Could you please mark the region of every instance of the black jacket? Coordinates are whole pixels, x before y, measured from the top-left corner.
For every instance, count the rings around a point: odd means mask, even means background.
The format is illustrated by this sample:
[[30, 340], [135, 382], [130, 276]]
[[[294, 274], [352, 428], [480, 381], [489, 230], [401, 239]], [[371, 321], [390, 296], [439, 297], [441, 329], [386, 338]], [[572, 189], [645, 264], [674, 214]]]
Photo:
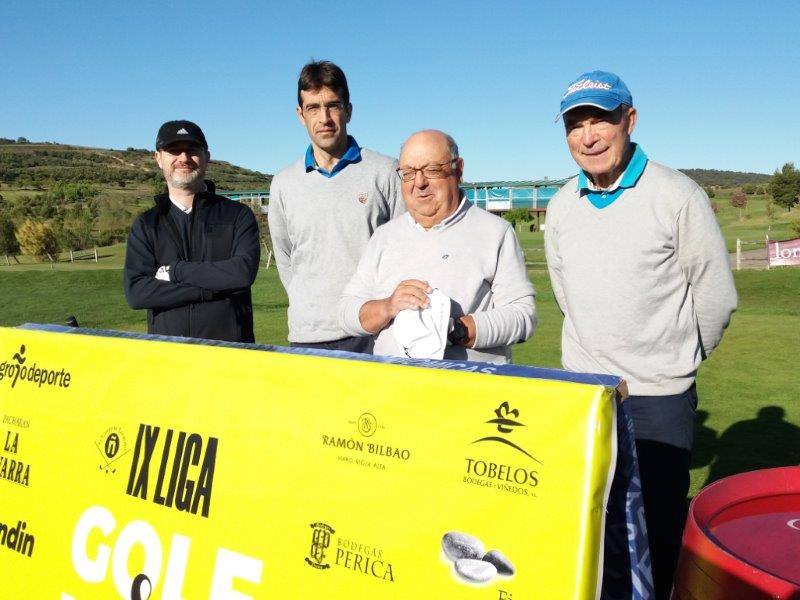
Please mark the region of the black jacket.
[[[128, 239], [124, 273], [124, 288], [128, 304], [135, 309], [148, 308], [148, 333], [242, 342], [254, 342], [252, 307], [250, 287], [256, 278], [260, 255], [258, 225], [249, 207], [215, 194], [213, 183], [206, 182], [209, 191], [196, 194], [191, 217], [190, 240], [187, 256], [176, 224], [170, 213], [171, 202], [166, 194], [154, 197], [156, 206], [139, 215], [133, 223]], [[168, 265], [170, 269], [170, 281], [155, 280], [155, 274], [159, 267]]]

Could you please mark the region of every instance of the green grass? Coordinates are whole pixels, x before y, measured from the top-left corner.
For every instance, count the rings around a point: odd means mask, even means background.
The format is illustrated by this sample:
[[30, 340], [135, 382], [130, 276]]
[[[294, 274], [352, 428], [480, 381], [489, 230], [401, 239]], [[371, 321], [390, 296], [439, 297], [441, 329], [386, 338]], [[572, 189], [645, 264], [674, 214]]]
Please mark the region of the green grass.
[[[740, 211], [730, 205], [730, 197], [734, 190], [728, 189], [718, 191], [712, 201], [716, 203], [718, 210], [717, 217], [729, 252], [735, 252], [737, 238], [747, 241], [763, 242], [767, 234], [773, 240], [791, 239], [798, 236], [791, 229], [790, 223], [792, 219], [800, 217], [800, 209], [796, 208], [790, 211], [775, 204], [772, 218], [768, 217], [766, 209], [767, 197], [762, 195], [748, 196], [748, 203], [747, 208], [742, 210], [740, 218]], [[742, 248], [747, 251], [757, 246], [747, 245]]]
[[99, 262], [95, 263], [93, 249], [74, 252], [75, 261], [71, 263], [69, 252], [63, 252], [54, 258], [57, 262], [39, 261], [30, 256], [22, 255], [16, 256], [17, 262], [12, 258], [8, 258], [8, 265], [5, 257], [0, 255], [0, 285], [2, 285], [2, 276], [7, 273], [17, 273], [30, 270], [39, 271], [93, 271], [99, 269], [121, 269], [124, 263], [126, 244], [118, 244], [111, 246], [97, 248]]
[[[56, 265], [56, 270], [12, 267], [0, 268], [0, 306], [4, 307], [0, 321], [1, 326], [17, 325], [24, 322], [64, 323], [67, 316], [74, 315], [82, 327], [113, 329], [142, 332], [146, 330], [146, 311], [132, 311], [126, 303], [122, 288], [122, 271], [118, 268], [92, 269], [93, 260], [88, 268], [63, 263]], [[288, 331], [285, 321], [287, 301], [274, 267], [261, 270], [253, 288], [254, 322], [257, 340], [262, 343], [285, 344]]]

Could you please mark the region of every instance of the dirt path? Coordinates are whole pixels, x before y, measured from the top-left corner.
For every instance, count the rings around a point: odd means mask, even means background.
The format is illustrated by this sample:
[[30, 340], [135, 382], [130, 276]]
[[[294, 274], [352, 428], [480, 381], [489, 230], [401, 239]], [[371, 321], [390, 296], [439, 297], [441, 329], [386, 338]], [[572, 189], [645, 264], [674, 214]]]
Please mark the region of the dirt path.
[[[741, 256], [741, 269], [767, 269], [767, 254], [765, 248], [757, 248], [757, 249], [742, 251]], [[736, 268], [736, 253], [734, 252], [729, 254], [729, 259], [732, 270]]]

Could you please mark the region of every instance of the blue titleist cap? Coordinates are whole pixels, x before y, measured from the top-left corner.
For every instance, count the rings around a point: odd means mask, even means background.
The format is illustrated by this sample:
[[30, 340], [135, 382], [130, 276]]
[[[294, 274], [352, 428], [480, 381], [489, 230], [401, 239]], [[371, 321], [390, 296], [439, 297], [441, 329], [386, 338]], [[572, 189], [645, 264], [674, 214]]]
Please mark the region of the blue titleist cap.
[[615, 74], [599, 70], [582, 74], [567, 87], [561, 101], [560, 110], [556, 120], [575, 107], [584, 106], [594, 106], [607, 111], [612, 111], [622, 104], [632, 106], [632, 96], [626, 84]]

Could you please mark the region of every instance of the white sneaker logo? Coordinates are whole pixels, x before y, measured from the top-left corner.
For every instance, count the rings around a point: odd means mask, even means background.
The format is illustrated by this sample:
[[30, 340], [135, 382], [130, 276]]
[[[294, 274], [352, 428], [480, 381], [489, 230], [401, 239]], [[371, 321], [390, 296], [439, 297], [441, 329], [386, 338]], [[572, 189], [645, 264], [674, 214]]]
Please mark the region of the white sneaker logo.
[[182, 128], [176, 132], [176, 134], [181, 135], [188, 135], [188, 131], [184, 128]]

